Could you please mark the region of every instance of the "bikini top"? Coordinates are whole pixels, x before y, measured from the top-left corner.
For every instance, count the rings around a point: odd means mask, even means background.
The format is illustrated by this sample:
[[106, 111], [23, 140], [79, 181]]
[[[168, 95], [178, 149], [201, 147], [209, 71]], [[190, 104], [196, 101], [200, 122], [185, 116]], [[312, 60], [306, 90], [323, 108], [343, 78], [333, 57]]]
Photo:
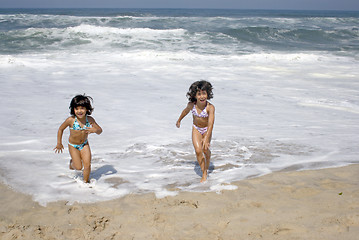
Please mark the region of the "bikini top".
[[199, 115], [196, 109], [195, 105], [194, 105], [192, 110], [192, 114], [197, 117], [204, 118], [208, 117], [208, 114], [206, 110], [207, 106], [207, 103], [205, 107]]
[[82, 128], [80, 125], [77, 119], [77, 117], [75, 117], [75, 120], [72, 127], [73, 130], [84, 130], [88, 127], [91, 127], [90, 123], [89, 123], [86, 115], [86, 123]]

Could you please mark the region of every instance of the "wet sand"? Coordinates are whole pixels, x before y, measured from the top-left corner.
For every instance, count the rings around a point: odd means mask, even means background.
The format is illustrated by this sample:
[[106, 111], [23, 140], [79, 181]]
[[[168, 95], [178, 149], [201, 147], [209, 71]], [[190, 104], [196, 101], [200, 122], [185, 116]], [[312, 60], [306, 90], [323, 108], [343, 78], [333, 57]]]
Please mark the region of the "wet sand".
[[162, 240], [176, 239], [180, 240], [185, 239], [208, 240], [271, 239], [317, 239], [336, 240], [340, 239], [351, 240], [358, 239], [359, 233], [359, 164], [344, 167], [328, 169], [293, 172], [279, 172], [253, 179], [244, 180], [236, 183], [239, 189], [231, 191], [224, 191], [220, 193], [193, 193], [185, 192], [173, 197], [158, 199], [153, 194], [131, 195], [115, 200], [90, 204], [76, 204], [70, 205], [66, 202], [59, 202], [51, 203], [44, 207], [33, 201], [30, 196], [15, 192], [4, 185], [0, 185], [0, 240], [13, 239], [140, 239], [158, 239]]

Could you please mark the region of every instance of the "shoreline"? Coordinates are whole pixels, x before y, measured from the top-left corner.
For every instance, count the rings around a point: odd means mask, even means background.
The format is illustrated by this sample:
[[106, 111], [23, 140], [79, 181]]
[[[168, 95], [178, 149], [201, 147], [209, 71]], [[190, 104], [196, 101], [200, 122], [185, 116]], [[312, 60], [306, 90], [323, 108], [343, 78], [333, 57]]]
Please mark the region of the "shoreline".
[[359, 233], [359, 163], [343, 167], [293, 172], [276, 172], [256, 178], [243, 180], [232, 184], [237, 186], [238, 190], [225, 190], [220, 194], [209, 192], [205, 193], [181, 192], [176, 196], [157, 199], [154, 194], [130, 195], [121, 198], [103, 202], [67, 205], [65, 201], [49, 203], [44, 207], [33, 201], [30, 196], [14, 191], [4, 184], [0, 184], [0, 239], [158, 239], [234, 239], [336, 239], [356, 239]]

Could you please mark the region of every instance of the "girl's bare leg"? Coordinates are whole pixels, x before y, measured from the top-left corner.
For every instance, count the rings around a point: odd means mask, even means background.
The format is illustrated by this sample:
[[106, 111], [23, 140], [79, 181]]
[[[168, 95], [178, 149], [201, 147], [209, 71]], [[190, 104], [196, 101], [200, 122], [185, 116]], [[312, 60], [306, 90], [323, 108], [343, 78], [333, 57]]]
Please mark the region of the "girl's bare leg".
[[70, 164], [70, 169], [75, 170], [82, 170], [82, 164], [81, 155], [80, 151], [73, 147], [74, 146], [68, 145], [68, 149], [71, 157]]
[[90, 176], [91, 170], [91, 151], [89, 145], [90, 144], [86, 144], [82, 150], [80, 151], [82, 160], [83, 161], [83, 165], [84, 167], [83, 172], [84, 182], [89, 183]]
[[[210, 165], [211, 153], [210, 149], [208, 148], [207, 150], [203, 150], [203, 151], [205, 155], [206, 164], [205, 165], [205, 171], [207, 174]], [[209, 136], [209, 144], [211, 141], [211, 137], [213, 136]], [[203, 139], [207, 134], [206, 132], [203, 136]]]
[[204, 151], [205, 157], [205, 168], [206, 176], [209, 168], [211, 155], [211, 151], [208, 149]]
[[83, 173], [84, 178], [84, 182], [88, 183], [91, 170], [91, 153], [90, 148], [88, 144], [87, 143], [81, 151], [80, 151], [73, 147], [74, 146], [69, 145], [69, 152], [72, 159], [71, 160], [70, 165], [70, 169], [82, 170], [82, 168], [84, 168]]
[[202, 182], [206, 181], [207, 177], [206, 162], [204, 155], [204, 153], [202, 147], [203, 137], [193, 126], [192, 133], [192, 140], [196, 155], [198, 163], [201, 168], [202, 172], [202, 177], [201, 182]]

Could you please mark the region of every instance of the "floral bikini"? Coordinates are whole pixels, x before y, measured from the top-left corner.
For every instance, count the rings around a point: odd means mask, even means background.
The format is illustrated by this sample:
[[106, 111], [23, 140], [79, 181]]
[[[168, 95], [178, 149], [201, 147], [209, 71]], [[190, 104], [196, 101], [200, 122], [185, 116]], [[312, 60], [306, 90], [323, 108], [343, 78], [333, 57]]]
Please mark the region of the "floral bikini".
[[[82, 128], [80, 125], [77, 119], [77, 117], [75, 117], [75, 120], [71, 129], [76, 130], [84, 130], [88, 127], [91, 127], [90, 122], [89, 124], [88, 120], [86, 115], [86, 122], [84, 126]], [[69, 142], [68, 144], [72, 146], [78, 150], [81, 151], [84, 147], [87, 143], [88, 145], [88, 141], [87, 139], [81, 144], [72, 144]]]
[[[207, 103], [205, 107], [203, 110], [200, 114], [198, 114], [194, 104], [192, 111], [192, 114], [197, 117], [204, 118], [208, 117], [208, 114], [206, 110], [207, 106]], [[204, 128], [199, 127], [194, 124], [193, 123], [193, 127], [196, 128], [199, 133], [203, 135], [204, 134], [207, 132], [208, 128], [209, 127], [202, 127]]]

